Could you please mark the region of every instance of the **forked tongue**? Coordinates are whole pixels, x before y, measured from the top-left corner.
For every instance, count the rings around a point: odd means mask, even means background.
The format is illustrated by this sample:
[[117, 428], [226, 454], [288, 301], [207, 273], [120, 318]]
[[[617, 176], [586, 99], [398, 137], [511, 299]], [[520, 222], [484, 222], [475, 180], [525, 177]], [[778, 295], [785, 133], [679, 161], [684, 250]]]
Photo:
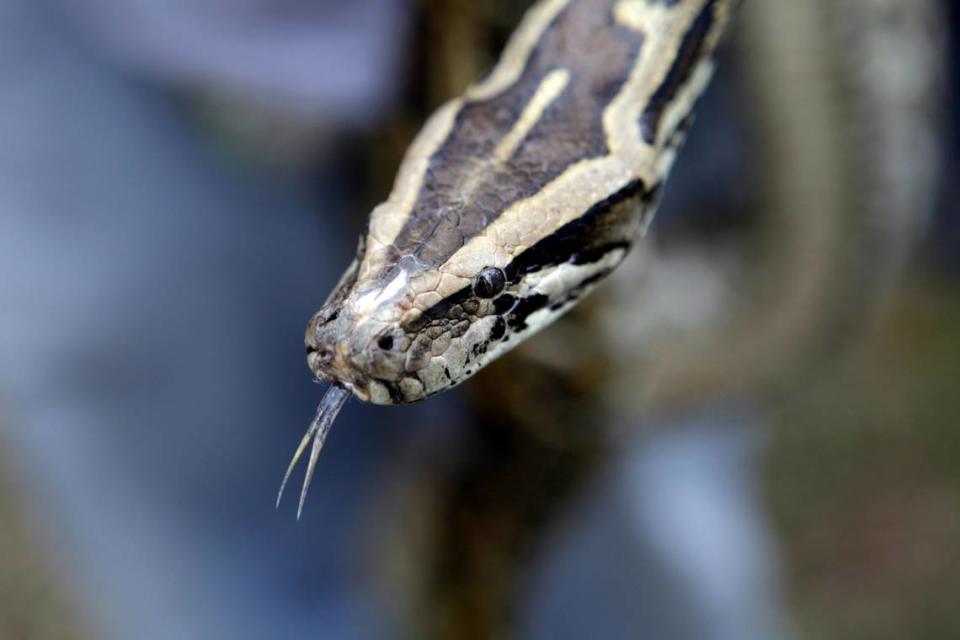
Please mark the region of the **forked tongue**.
[[285, 488], [290, 477], [301, 456], [312, 439], [313, 442], [303, 485], [300, 496], [297, 514], [298, 521], [301, 515], [320, 451], [335, 419], [349, 397], [351, 392], [343, 385], [335, 383], [327, 390], [318, 407], [316, 415], [297, 448], [285, 474], [278, 494], [276, 506], [279, 507]]

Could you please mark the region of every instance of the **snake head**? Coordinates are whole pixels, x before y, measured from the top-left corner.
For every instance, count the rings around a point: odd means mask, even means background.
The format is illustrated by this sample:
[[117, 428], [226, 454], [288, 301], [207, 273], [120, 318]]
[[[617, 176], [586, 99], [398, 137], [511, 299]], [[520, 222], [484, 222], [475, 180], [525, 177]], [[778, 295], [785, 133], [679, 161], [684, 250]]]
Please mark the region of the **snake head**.
[[308, 364], [317, 378], [332, 383], [283, 480], [312, 439], [313, 443], [301, 507], [316, 459], [332, 420], [351, 392], [366, 402], [394, 404], [418, 401], [460, 383], [572, 307], [623, 260], [637, 232], [650, 222], [664, 181], [686, 131], [694, 101], [705, 86], [712, 70], [711, 53], [727, 21], [731, 3], [724, 0], [688, 2], [543, 2], [531, 8], [499, 64], [486, 78], [434, 114], [408, 149], [389, 198], [372, 212], [366, 237], [352, 266], [306, 329]]
[[[451, 341], [450, 334], [453, 328], [451, 309], [440, 313], [443, 300], [438, 294], [427, 291], [441, 279], [436, 268], [427, 267], [410, 256], [398, 260], [383, 256], [364, 256], [362, 251], [327, 302], [310, 320], [306, 333], [308, 366], [318, 379], [343, 385], [362, 400], [379, 404], [397, 404], [417, 401], [459, 382], [453, 373], [458, 370], [445, 352]], [[460, 308], [458, 318], [464, 326], [478, 318], [465, 316]]]
[[306, 334], [308, 364], [318, 379], [345, 386], [362, 400], [379, 404], [414, 403], [468, 379], [485, 365], [561, 315], [621, 261], [629, 247], [626, 240], [636, 221], [636, 214], [620, 212], [624, 206], [634, 211], [637, 190], [631, 188], [622, 198], [589, 216], [591, 224], [551, 237], [513, 256], [494, 251], [477, 259], [433, 261], [414, 251], [401, 253], [394, 244], [379, 242], [374, 234], [369, 235], [358, 256], [324, 306], [311, 319]]
[[391, 290], [371, 283], [364, 285], [351, 282], [347, 289], [323, 306], [309, 322], [305, 338], [308, 366], [318, 379], [341, 384], [349, 389], [362, 400], [384, 403], [402, 402], [397, 396], [388, 400], [377, 393], [386, 385], [397, 383], [405, 376], [405, 357], [399, 347], [404, 345], [405, 335], [399, 328], [404, 306], [404, 292]]

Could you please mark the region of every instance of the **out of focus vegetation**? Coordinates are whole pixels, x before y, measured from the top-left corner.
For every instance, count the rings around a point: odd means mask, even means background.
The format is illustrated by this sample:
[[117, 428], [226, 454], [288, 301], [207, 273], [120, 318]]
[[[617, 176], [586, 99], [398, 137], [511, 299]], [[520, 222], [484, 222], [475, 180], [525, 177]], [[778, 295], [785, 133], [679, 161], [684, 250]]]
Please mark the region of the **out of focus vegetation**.
[[942, 640], [960, 635], [960, 405], [960, 290], [953, 279], [913, 276], [896, 299], [891, 310], [858, 351], [794, 394], [774, 428], [768, 463], [768, 494], [785, 554], [790, 594], [802, 637], [853, 640], [917, 639]]

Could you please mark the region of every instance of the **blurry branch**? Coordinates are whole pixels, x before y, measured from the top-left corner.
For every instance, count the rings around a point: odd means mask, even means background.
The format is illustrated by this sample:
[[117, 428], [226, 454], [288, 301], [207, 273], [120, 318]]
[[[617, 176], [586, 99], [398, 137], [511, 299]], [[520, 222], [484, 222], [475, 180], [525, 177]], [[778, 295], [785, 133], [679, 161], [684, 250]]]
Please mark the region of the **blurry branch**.
[[[17, 499], [29, 493], [13, 485], [12, 478], [27, 476], [13, 473], [5, 451], [0, 450], [0, 638], [9, 639], [29, 638], [44, 639], [79, 640], [92, 637], [78, 613], [81, 609], [65, 597], [70, 591], [62, 582], [62, 576], [49, 568], [49, 550], [39, 548]], [[0, 430], [3, 426], [4, 417], [0, 416]]]
[[[546, 535], [584, 484], [608, 457], [603, 438], [598, 438], [595, 429], [604, 417], [597, 414], [586, 384], [526, 367], [508, 373], [501, 366], [496, 373], [515, 375], [516, 384], [504, 385], [489, 374], [474, 389], [477, 410], [462, 452], [452, 467], [439, 474], [430, 490], [429, 529], [419, 559], [425, 563], [416, 637], [470, 639], [504, 638], [514, 636], [526, 599], [526, 568], [536, 559]], [[549, 399], [534, 411], [511, 414], [510, 408], [531, 407], [530, 397]], [[504, 395], [514, 396], [504, 405], [491, 405], [486, 400], [504, 401]]]

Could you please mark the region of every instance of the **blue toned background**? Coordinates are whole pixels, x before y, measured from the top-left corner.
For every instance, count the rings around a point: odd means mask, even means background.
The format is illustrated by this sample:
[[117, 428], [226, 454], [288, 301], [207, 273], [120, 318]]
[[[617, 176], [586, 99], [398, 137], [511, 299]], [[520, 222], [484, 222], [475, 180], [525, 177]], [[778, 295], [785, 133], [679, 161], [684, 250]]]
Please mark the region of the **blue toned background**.
[[[401, 530], [418, 512], [408, 503], [383, 504], [399, 468], [455, 450], [469, 417], [460, 391], [411, 407], [384, 409], [349, 403], [328, 441], [302, 522], [295, 522], [292, 502], [275, 511], [272, 504], [282, 472], [323, 390], [310, 382], [302, 347], [303, 326], [349, 262], [366, 208], [383, 194], [364, 191], [376, 178], [358, 157], [357, 144], [375, 145], [371, 155], [395, 153], [378, 128], [401, 109], [423, 8], [402, 0], [176, 0], [0, 0], [0, 476], [0, 638], [156, 639], [373, 638], [400, 637], [404, 594], [383, 584], [391, 566], [391, 521]], [[810, 525], [777, 498], [778, 482], [764, 483], [766, 459], [789, 466], [812, 451], [754, 428], [767, 418], [733, 405], [707, 418], [694, 416], [636, 444], [577, 500], [546, 546], [520, 628], [530, 637], [778, 639], [820, 629], [872, 628], [889, 594], [846, 602], [849, 619], [834, 625], [838, 606], [805, 596], [833, 578]], [[960, 337], [947, 319], [960, 319], [958, 214], [959, 122], [945, 145], [945, 194], [899, 308], [935, 303], [942, 323], [922, 318], [901, 331], [904, 358], [921, 358], [926, 350], [960, 353]], [[934, 532], [956, 530], [956, 477], [922, 461], [912, 480], [944, 490], [932, 497], [948, 506], [927, 510]], [[924, 446], [953, 450], [958, 405], [944, 393], [934, 394], [931, 423], [949, 426]], [[915, 584], [960, 596], [959, 584], [934, 569], [921, 574], [885, 573], [890, 589]], [[960, 618], [943, 613], [935, 628], [912, 628], [916, 637], [945, 638], [960, 632]], [[931, 534], [920, 541], [935, 548], [927, 562], [942, 567], [956, 539]], [[937, 387], [951, 364], [926, 374], [921, 362], [903, 386]], [[856, 480], [839, 476], [836, 492], [854, 499]], [[911, 608], [896, 619], [907, 627], [923, 613]], [[890, 498], [912, 501], [911, 485], [905, 484]], [[827, 436], [812, 455], [838, 451]], [[946, 2], [955, 32], [959, 17], [955, 3]], [[960, 78], [952, 65], [952, 105]], [[942, 467], [960, 468], [960, 453]]]

